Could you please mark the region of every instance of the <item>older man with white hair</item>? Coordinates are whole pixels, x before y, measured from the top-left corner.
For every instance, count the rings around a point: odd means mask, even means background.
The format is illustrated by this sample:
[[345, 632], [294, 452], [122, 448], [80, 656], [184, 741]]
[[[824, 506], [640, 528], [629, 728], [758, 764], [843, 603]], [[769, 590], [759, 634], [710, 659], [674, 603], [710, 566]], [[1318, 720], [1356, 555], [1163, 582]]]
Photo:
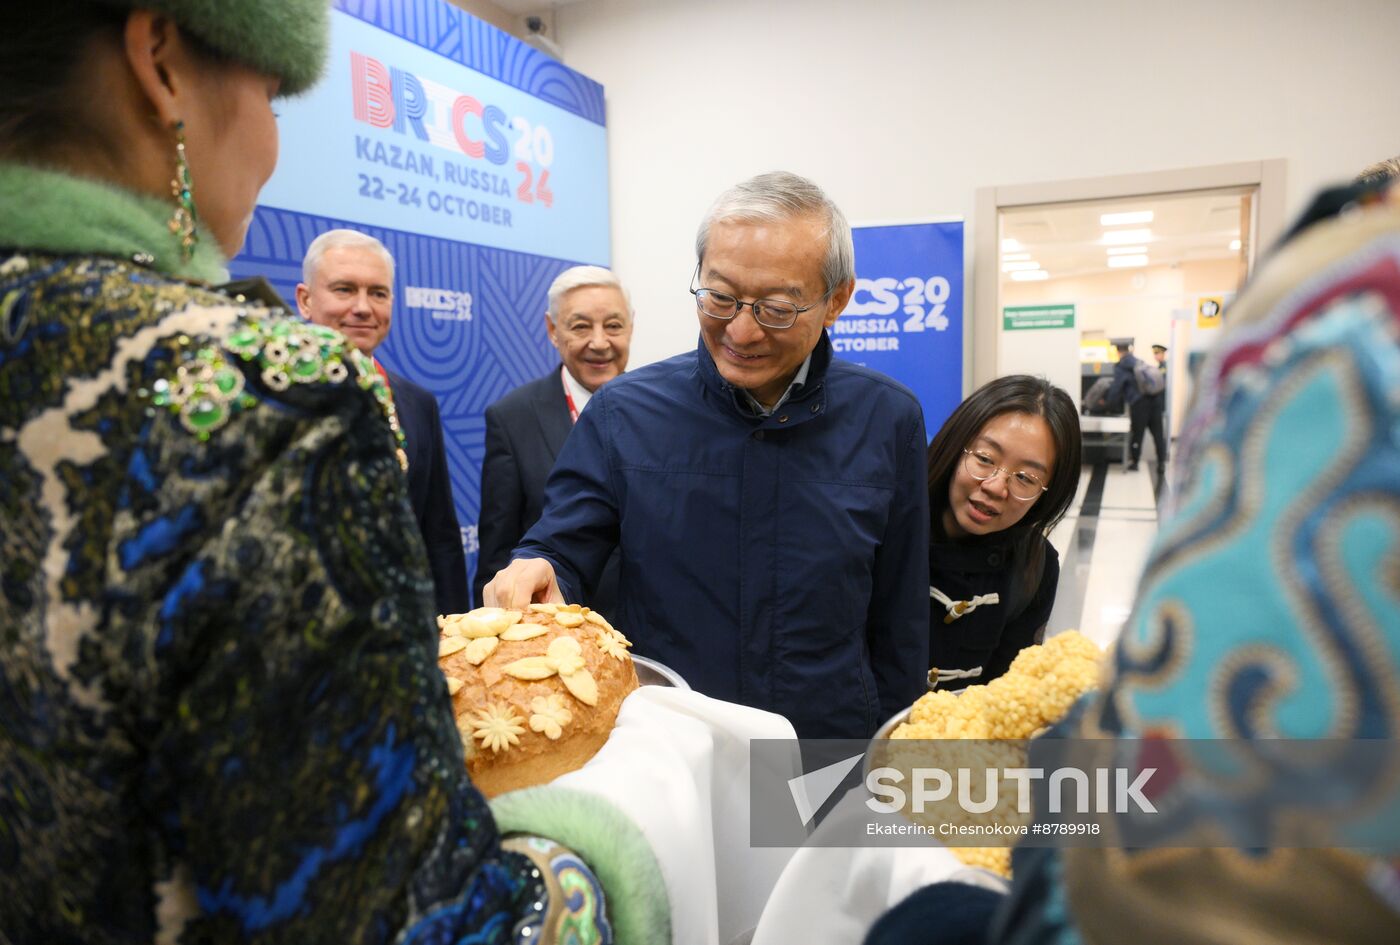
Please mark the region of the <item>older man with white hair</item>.
[[696, 350], [629, 373], [596, 392], [566, 442], [547, 485], [544, 513], [514, 552], [515, 559], [485, 587], [484, 602], [517, 608], [535, 600], [577, 600], [616, 548], [620, 554], [619, 618], [640, 652], [668, 664], [704, 694], [784, 714], [804, 737], [865, 737], [924, 690], [928, 661], [928, 505], [923, 414], [912, 392], [886, 376], [834, 357], [828, 333], [855, 288], [851, 230], [840, 210], [813, 182], [781, 171], [747, 180], [722, 194], [702, 222], [696, 237], [697, 270], [691, 286], [702, 340]]
[[[596, 389], [624, 372], [628, 359], [634, 314], [628, 293], [614, 273], [598, 266], [577, 266], [563, 271], [550, 286], [544, 324], [547, 336], [558, 351], [563, 365], [509, 393], [487, 408], [479, 529], [480, 553], [474, 588], [478, 603], [488, 580], [509, 564], [511, 551], [542, 513], [546, 481], [567, 436]], [[581, 601], [611, 617], [616, 609], [617, 563], [614, 555], [594, 586], [582, 592]]]
[[[469, 608], [465, 557], [446, 462], [445, 444], [437, 401], [431, 392], [384, 367], [376, 358], [374, 363], [390, 389], [405, 438], [409, 497], [425, 544], [434, 586], [435, 605], [439, 613], [459, 613]], [[320, 234], [309, 246], [303, 262], [303, 282], [296, 287], [297, 307], [304, 318], [338, 330], [364, 354], [374, 359], [375, 351], [388, 335], [392, 320], [394, 261], [386, 247], [372, 236], [353, 230], [339, 229]]]

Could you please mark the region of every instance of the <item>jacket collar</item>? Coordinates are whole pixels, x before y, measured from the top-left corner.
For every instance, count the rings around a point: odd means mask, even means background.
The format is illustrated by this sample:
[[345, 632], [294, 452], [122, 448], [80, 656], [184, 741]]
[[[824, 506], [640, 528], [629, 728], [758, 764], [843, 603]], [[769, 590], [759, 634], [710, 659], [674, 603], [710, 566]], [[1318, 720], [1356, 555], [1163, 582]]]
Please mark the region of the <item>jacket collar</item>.
[[[789, 425], [788, 416], [796, 423], [810, 419], [823, 411], [826, 397], [825, 377], [833, 357], [831, 342], [826, 331], [822, 332], [812, 353], [806, 381], [775, 414], [778, 419], [757, 417], [745, 404], [742, 391], [724, 379], [718, 370], [701, 336], [698, 342], [696, 355], [698, 375], [703, 386], [718, 397], [721, 402], [741, 415], [754, 421], [773, 422]], [[796, 404], [804, 404], [804, 410], [789, 412], [786, 408]]]
[[189, 261], [183, 260], [178, 242], [166, 226], [174, 204], [126, 190], [108, 183], [23, 164], [0, 162], [0, 205], [6, 208], [0, 219], [0, 248], [66, 255], [93, 255], [120, 258], [176, 278], [219, 284], [227, 279], [226, 263], [210, 232], [200, 224], [199, 240]]
[[930, 546], [929, 551], [931, 571], [961, 571], [974, 572], [993, 571], [1006, 568], [1015, 555], [1015, 544], [1011, 535], [1006, 531], [954, 539], [945, 533], [940, 522], [935, 520], [931, 523]]

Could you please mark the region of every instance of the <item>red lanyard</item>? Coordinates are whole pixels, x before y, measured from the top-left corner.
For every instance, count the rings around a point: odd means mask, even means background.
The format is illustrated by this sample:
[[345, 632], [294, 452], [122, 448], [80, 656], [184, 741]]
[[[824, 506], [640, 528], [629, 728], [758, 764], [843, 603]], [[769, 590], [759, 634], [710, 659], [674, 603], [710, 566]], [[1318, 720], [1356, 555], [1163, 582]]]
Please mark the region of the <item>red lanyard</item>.
[[569, 385], [564, 373], [568, 368], [561, 368], [561, 382], [563, 385], [566, 401], [571, 417], [571, 423], [576, 423], [579, 415], [579, 412], [572, 397]]
[[389, 377], [385, 368], [376, 359], [372, 359], [375, 368], [380, 375], [384, 382], [386, 387], [391, 389], [391, 385]]

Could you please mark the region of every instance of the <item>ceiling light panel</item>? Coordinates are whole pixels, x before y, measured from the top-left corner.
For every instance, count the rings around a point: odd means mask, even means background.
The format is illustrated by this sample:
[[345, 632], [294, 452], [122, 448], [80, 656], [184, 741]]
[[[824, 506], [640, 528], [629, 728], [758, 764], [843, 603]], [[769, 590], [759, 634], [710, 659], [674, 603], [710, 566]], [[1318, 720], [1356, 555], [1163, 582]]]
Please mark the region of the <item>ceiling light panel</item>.
[[1101, 243], [1111, 245], [1121, 245], [1145, 243], [1151, 241], [1153, 232], [1149, 229], [1135, 229], [1131, 230], [1116, 230], [1103, 232]]
[[1102, 226], [1111, 226], [1153, 223], [1154, 211], [1138, 211], [1101, 214], [1100, 221]]

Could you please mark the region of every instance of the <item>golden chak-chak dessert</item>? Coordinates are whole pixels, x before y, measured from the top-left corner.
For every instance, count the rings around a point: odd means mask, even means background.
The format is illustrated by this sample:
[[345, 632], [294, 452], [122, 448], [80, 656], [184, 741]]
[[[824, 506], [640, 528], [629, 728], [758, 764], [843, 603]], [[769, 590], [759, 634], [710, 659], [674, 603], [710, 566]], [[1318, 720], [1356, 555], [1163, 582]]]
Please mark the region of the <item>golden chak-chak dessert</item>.
[[610, 736], [622, 700], [639, 685], [628, 649], [632, 645], [599, 614], [579, 605], [531, 604], [524, 612], [482, 607], [465, 614], [440, 616], [439, 666], [445, 673], [471, 779], [487, 797], [547, 782], [586, 763]]
[[[1043, 644], [1023, 648], [1004, 675], [986, 684], [971, 685], [958, 692], [936, 691], [925, 694], [912, 705], [908, 718], [889, 734], [893, 744], [905, 740], [973, 740], [963, 752], [944, 745], [945, 767], [965, 766], [974, 771], [986, 766], [1003, 769], [1027, 766], [1026, 739], [1034, 738], [1066, 715], [1078, 698], [1098, 687], [1104, 654], [1095, 643], [1076, 630], [1066, 630], [1048, 638]], [[1014, 792], [1001, 792], [997, 807], [985, 814], [968, 815], [950, 804], [939, 809], [939, 815], [953, 821], [982, 825], [1022, 825], [1029, 821], [1015, 811]], [[950, 847], [963, 862], [1011, 877], [1010, 848], [1005, 846]], [[1003, 748], [998, 741], [1009, 740]]]

